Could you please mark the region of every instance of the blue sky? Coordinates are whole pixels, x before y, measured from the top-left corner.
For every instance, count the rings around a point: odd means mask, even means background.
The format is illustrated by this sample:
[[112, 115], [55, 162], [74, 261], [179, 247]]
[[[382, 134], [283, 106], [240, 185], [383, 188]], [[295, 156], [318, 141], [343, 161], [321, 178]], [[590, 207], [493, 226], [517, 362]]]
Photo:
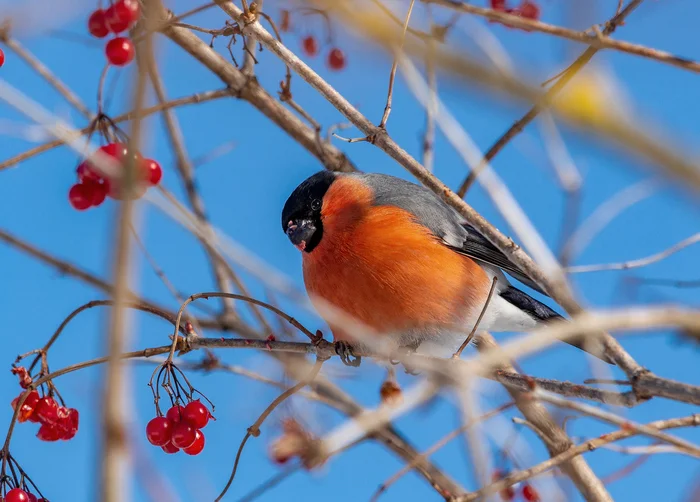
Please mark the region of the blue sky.
[[[194, 158], [233, 141], [236, 148], [197, 169], [197, 179], [212, 220], [220, 229], [302, 286], [299, 255], [279, 229], [279, 214], [286, 197], [299, 182], [320, 168], [317, 161], [246, 103], [228, 99], [177, 109], [189, 152]], [[81, 214], [71, 209], [66, 198], [78, 160], [71, 150], [62, 147], [1, 172], [0, 227], [108, 279], [117, 206], [112, 201]], [[200, 457], [168, 456], [147, 444], [142, 431], [154, 412], [147, 382], [153, 365], [137, 364], [131, 374], [133, 431], [141, 472], [159, 472], [182, 501], [212, 500], [228, 476], [238, 444], [247, 428], [279, 391], [232, 374], [191, 375], [193, 383], [216, 403], [216, 421], [205, 429], [209, 442]], [[35, 439], [36, 425], [19, 424], [12, 441], [12, 452], [51, 500], [95, 501], [99, 438], [101, 367], [62, 377], [57, 384], [68, 404], [81, 410], [81, 428], [74, 441], [45, 444]], [[83, 303], [105, 295], [0, 244], [0, 305], [4, 362], [8, 368], [15, 355], [42, 345], [68, 313]], [[655, 253], [699, 231], [698, 207], [691, 194], [678, 185], [668, 184], [615, 218], [575, 260], [579, 264], [629, 260]], [[595, 57], [596, 64], [619, 80], [642, 123], [667, 131], [687, 146], [696, 147], [700, 98], [695, 74], [630, 56], [606, 52]], [[554, 181], [538, 128], [531, 126], [501, 153], [493, 164], [549, 244], [558, 245], [565, 200]], [[336, 458], [318, 473], [298, 473], [260, 499], [270, 501], [303, 496], [307, 500], [367, 500], [376, 488], [403, 464], [377, 444], [365, 443]], [[700, 279], [697, 248], [689, 248], [662, 262], [637, 271], [582, 274], [573, 279], [584, 304], [600, 308], [638, 303], [666, 302], [698, 307], [700, 290], [642, 287], [634, 298], [619, 286], [629, 276]], [[141, 237], [170, 280], [186, 294], [213, 289], [208, 264], [196, 240], [164, 216], [144, 205], [141, 209]], [[584, 216], [626, 186], [651, 176], [649, 166], [564, 128], [569, 153], [585, 178], [581, 211]], [[372, 120], [379, 120], [384, 106], [390, 59], [336, 27], [336, 43], [349, 54], [347, 71], [328, 72], [321, 56], [308, 62]], [[655, 47], [698, 60], [695, 20], [700, 16], [700, 4], [691, 0], [644, 3], [617, 34], [622, 39]], [[98, 78], [104, 61], [101, 41], [76, 42], [36, 29], [31, 36], [18, 38], [94, 110]], [[440, 78], [441, 97], [483, 150], [526, 110], [524, 105], [494, 101], [477, 88]], [[615, 500], [683, 500], [700, 466], [688, 457], [661, 454], [645, 462], [633, 475], [609, 485]], [[235, 500], [278, 471], [267, 457], [267, 447], [285, 413], [307, 412], [321, 434], [343, 419], [337, 413], [295, 400], [272, 416], [260, 437], [248, 443], [239, 473], [227, 500]], [[639, 362], [663, 376], [700, 385], [697, 348], [677, 344], [674, 332], [662, 331], [622, 339], [625, 347]], [[559, 72], [582, 48], [542, 36], [491, 26], [523, 74], [537, 82]], [[97, 308], [77, 317], [51, 352], [49, 361], [53, 369], [105, 354], [107, 310]], [[184, 52], [163, 39], [158, 39], [159, 60], [170, 98], [223, 87], [221, 83]], [[85, 120], [8, 50], [0, 76], [59, 115], [83, 127]], [[448, 400], [440, 400], [431, 407], [398, 420], [397, 426], [422, 450], [457, 426], [459, 417]], [[388, 131], [412, 155], [419, 156], [425, 114], [398, 78]], [[581, 381], [591, 375], [580, 352], [559, 345], [545, 354], [522, 361], [523, 370], [539, 376]], [[377, 405], [377, 392], [383, 373], [371, 364], [349, 374], [333, 361], [328, 373], [344, 376], [338, 383], [366, 406]], [[145, 121], [149, 133], [143, 153], [162, 161], [165, 187], [183, 197], [161, 120], [155, 116]], [[338, 144], [361, 170], [409, 176], [400, 166], [368, 143]], [[296, 76], [293, 95], [325, 128], [344, 119]], [[464, 164], [440, 134], [436, 144], [436, 174], [455, 189], [466, 174]], [[434, 456], [436, 463], [469, 488], [475, 485], [459, 439]], [[158, 346], [166, 342], [170, 326], [142, 315], [134, 315], [132, 347]], [[178, 305], [138, 253], [139, 272], [132, 286], [145, 296], [176, 309]], [[698, 412], [691, 407], [658, 399], [623, 414], [641, 422]], [[411, 473], [385, 493], [383, 500], [437, 500], [433, 490], [419, 477]], [[220, 352], [225, 361], [273, 376], [280, 376], [266, 356], [247, 351]], [[616, 3], [579, 0], [574, 25], [582, 29], [605, 18]], [[598, 474], [605, 477], [633, 459], [612, 452], [598, 451], [585, 456]], [[257, 71], [262, 84], [274, 95], [284, 69], [271, 54], [262, 53]], [[121, 71], [107, 112], [116, 116], [128, 107], [133, 68]], [[466, 200], [502, 230], [512, 235], [482, 190], [475, 188]], [[0, 160], [35, 146], [27, 138], [9, 134], [4, 125], [0, 141]], [[72, 19], [54, 27], [81, 35], [91, 6], [84, 1]], [[573, 436], [601, 434], [610, 428], [583, 418], [570, 425]], [[544, 21], [569, 22], [558, 1], [541, 0]], [[0, 380], [0, 402], [8, 403], [20, 391], [8, 370]], [[211, 28], [223, 25], [224, 15], [214, 9], [191, 21]], [[321, 321], [288, 303], [284, 305], [311, 328], [324, 328]], [[0, 103], [0, 120], [27, 125], [26, 119]], [[507, 401], [504, 391], [490, 385], [489, 407]], [[449, 40], [478, 53], [465, 34], [456, 31]], [[133, 501], [151, 500], [141, 481], [133, 486]], [[539, 460], [547, 454], [529, 431], [523, 431]], [[322, 37], [324, 29], [316, 19], [303, 28]], [[700, 442], [699, 431], [676, 431], [681, 437]], [[5, 430], [11, 417], [9, 405], [0, 418], [0, 430]], [[253, 281], [250, 288], [257, 297], [265, 297], [264, 287]], [[189, 1], [171, 4], [175, 13], [190, 7]], [[217, 40], [215, 47], [226, 55], [225, 41]], [[299, 48], [299, 37], [291, 37], [289, 46]], [[274, 17], [279, 2], [268, 1]], [[402, 384], [411, 385], [412, 377], [401, 375]]]

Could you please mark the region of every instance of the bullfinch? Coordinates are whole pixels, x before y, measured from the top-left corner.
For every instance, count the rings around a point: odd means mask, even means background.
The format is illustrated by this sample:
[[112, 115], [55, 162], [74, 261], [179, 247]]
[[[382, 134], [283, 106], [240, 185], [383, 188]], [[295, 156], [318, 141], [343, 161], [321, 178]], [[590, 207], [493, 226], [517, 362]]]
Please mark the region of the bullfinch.
[[[385, 336], [399, 347], [418, 349], [420, 353], [441, 356], [450, 355], [459, 347], [482, 313], [492, 288], [491, 298], [479, 324], [479, 329], [492, 332], [530, 330], [561, 316], [549, 307], [510, 284], [504, 272], [541, 293], [541, 289], [529, 277], [468, 223], [464, 218], [427, 188], [389, 175], [320, 171], [302, 182], [289, 197], [282, 211], [282, 227], [291, 242], [302, 251], [304, 283], [311, 298], [319, 297]], [[331, 319], [326, 319], [332, 331], [337, 351], [339, 344], [350, 350], [359, 341]], [[602, 348], [576, 340], [568, 342], [610, 363]]]

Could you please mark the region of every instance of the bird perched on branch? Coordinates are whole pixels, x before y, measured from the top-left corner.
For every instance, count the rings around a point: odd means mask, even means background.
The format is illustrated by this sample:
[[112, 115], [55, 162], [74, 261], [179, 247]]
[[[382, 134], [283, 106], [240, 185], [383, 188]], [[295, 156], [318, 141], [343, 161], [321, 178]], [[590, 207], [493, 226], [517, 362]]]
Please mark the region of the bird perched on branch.
[[[461, 344], [481, 316], [478, 329], [488, 331], [524, 331], [562, 317], [549, 307], [510, 284], [504, 272], [541, 293], [542, 289], [454, 210], [426, 188], [389, 175], [321, 171], [309, 177], [293, 191], [282, 211], [282, 228], [292, 243], [302, 251], [304, 282], [313, 302], [323, 299], [401, 347], [416, 349], [421, 353], [450, 356]], [[338, 351], [346, 364], [360, 340], [332, 316], [325, 316], [321, 307], [320, 312], [331, 328]], [[568, 342], [609, 362], [602, 347], [576, 340]]]

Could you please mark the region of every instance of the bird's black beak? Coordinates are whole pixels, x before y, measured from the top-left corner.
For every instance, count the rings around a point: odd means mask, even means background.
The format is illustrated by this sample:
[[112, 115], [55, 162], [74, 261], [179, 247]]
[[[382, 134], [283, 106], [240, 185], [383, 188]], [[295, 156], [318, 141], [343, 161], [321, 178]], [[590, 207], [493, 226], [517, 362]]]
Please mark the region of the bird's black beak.
[[286, 234], [294, 246], [303, 251], [313, 236], [317, 229], [316, 226], [312, 220], [304, 219], [302, 220], [290, 221], [287, 226]]

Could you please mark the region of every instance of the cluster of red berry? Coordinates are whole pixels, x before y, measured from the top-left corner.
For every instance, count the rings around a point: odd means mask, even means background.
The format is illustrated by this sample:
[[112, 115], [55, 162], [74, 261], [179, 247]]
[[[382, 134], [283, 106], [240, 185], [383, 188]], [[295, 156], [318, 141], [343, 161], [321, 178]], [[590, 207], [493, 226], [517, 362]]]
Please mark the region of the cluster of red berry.
[[[330, 69], [335, 70], [341, 70], [345, 68], [346, 64], [346, 57], [344, 52], [340, 49], [336, 47], [332, 47], [328, 53], [327, 58], [327, 63]], [[316, 56], [319, 52], [319, 47], [317, 39], [312, 35], [307, 35], [302, 40], [302, 48], [305, 54], [310, 57]], [[291, 29], [291, 13], [287, 10], [282, 10], [280, 24], [279, 22], [280, 31], [285, 32], [289, 32]]]
[[[540, 502], [540, 498], [538, 493], [535, 488], [525, 482], [520, 490], [520, 494], [525, 502]], [[511, 485], [499, 492], [500, 496], [503, 501], [515, 501], [516, 493], [515, 487]], [[495, 482], [505, 477], [506, 473], [500, 470], [496, 470], [491, 478]]]
[[[17, 413], [17, 422], [41, 423], [37, 436], [42, 441], [70, 440], [76, 435], [79, 424], [79, 413], [77, 409], [60, 406], [51, 394], [40, 397], [38, 390], [31, 390]], [[33, 382], [26, 369], [18, 366], [11, 371], [20, 378], [20, 386], [25, 389]], [[12, 409], [16, 411], [22, 393], [11, 402]]]
[[[140, 6], [138, 0], [119, 0], [111, 4], [107, 9], [97, 9], [90, 16], [88, 20], [88, 29], [91, 35], [98, 38], [104, 38], [110, 33], [117, 35], [129, 29], [140, 18]], [[135, 55], [135, 48], [131, 39], [124, 36], [118, 36], [108, 41], [105, 47], [106, 56], [109, 63], [116, 66], [125, 66], [133, 60]]]
[[506, 0], [490, 0], [490, 7], [494, 10], [500, 11], [529, 19], [538, 20], [540, 17], [540, 10], [536, 3], [530, 0], [522, 0], [520, 6], [513, 8], [506, 7]]
[[[118, 181], [109, 179], [100, 175], [97, 169], [91, 164], [90, 160], [84, 160], [76, 169], [78, 183], [72, 186], [69, 191], [69, 200], [72, 207], [78, 210], [83, 210], [101, 205], [107, 196], [119, 200], [123, 199]], [[131, 155], [138, 171], [139, 179], [132, 190], [132, 198], [139, 198], [145, 193], [149, 186], [156, 186], [162, 178], [162, 168], [155, 160], [143, 158], [138, 152]], [[116, 160], [123, 166], [129, 160], [130, 153], [126, 144], [118, 142], [113, 142], [100, 147], [100, 151]]]
[[37, 496], [18, 487], [11, 489], [6, 493], [4, 497], [0, 497], [0, 501], [5, 502], [50, 502], [45, 498], [37, 498]]
[[152, 419], [146, 426], [146, 435], [148, 440], [152, 445], [161, 447], [168, 454], [176, 453], [181, 450], [190, 455], [198, 455], [203, 450], [205, 443], [205, 437], [201, 431], [213, 417], [208, 408], [198, 400], [190, 401], [185, 407], [176, 404], [169, 409], [165, 416], [158, 416]]

